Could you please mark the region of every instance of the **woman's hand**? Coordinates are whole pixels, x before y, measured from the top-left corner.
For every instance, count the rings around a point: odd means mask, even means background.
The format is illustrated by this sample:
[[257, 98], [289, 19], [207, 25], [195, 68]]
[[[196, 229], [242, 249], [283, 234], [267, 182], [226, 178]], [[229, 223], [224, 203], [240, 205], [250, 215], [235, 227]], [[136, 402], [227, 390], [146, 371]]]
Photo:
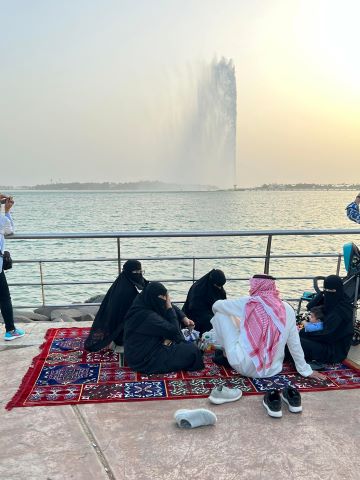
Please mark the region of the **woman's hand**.
[[307, 377], [309, 378], [313, 378], [317, 380], [326, 380], [327, 377], [323, 374], [318, 371], [313, 371], [313, 373]]
[[186, 328], [187, 327], [190, 328], [194, 328], [195, 326], [195, 325], [194, 321], [186, 317], [185, 316], [182, 320], [182, 322]]
[[172, 308], [171, 298], [170, 297], [168, 293], [166, 296], [166, 309], [168, 309]]

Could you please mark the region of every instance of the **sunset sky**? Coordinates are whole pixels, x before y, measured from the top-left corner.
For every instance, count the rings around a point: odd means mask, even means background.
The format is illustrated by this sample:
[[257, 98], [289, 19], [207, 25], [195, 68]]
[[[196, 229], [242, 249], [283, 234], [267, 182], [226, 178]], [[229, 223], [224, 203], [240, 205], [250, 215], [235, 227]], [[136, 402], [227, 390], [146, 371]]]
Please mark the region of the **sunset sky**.
[[[359, 182], [360, 134], [360, 2], [356, 0], [13, 0], [0, 0], [0, 146], [2, 171], [0, 181], [1, 185], [25, 185], [63, 181], [115, 181], [160, 180], [180, 183], [189, 179], [185, 172], [192, 168], [186, 158], [179, 159], [181, 131], [190, 118], [198, 85], [199, 72], [216, 58], [232, 59], [236, 68], [237, 90], [237, 185], [251, 186], [274, 182], [285, 183], [310, 182], [328, 183]], [[209, 178], [204, 167], [204, 177], [198, 183], [216, 183], [216, 178]]]

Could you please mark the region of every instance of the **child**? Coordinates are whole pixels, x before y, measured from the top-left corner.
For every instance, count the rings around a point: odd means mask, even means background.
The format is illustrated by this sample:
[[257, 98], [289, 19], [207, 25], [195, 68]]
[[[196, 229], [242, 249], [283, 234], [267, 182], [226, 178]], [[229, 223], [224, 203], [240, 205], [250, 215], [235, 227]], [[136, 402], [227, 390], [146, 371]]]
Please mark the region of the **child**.
[[301, 322], [304, 327], [305, 332], [312, 332], [319, 331], [323, 329], [323, 323], [322, 319], [324, 318], [323, 306], [317, 306], [312, 308], [311, 308], [310, 312], [309, 319], [308, 321], [305, 320]]

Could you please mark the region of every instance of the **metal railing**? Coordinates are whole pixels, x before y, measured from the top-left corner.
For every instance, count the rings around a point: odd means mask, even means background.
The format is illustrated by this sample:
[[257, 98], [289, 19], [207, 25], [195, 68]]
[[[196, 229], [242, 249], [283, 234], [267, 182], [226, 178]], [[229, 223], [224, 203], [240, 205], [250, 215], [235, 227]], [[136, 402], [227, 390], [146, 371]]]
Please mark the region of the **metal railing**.
[[[89, 258], [64, 258], [48, 259], [44, 258], [38, 259], [15, 259], [13, 263], [24, 264], [38, 263], [39, 269], [39, 282], [21, 282], [9, 283], [9, 287], [24, 286], [38, 286], [41, 290], [42, 306], [65, 307], [70, 306], [75, 307], [80, 304], [71, 304], [51, 305], [46, 303], [46, 286], [85, 285], [111, 284], [112, 281], [103, 280], [71, 281], [63, 282], [59, 281], [51, 282], [45, 280], [44, 265], [50, 263], [110, 262], [116, 262], [119, 273], [123, 262], [127, 260], [121, 253], [121, 239], [166, 238], [180, 238], [247, 237], [267, 237], [266, 248], [264, 255], [216, 255], [177, 256], [135, 257], [142, 261], [181, 261], [190, 260], [192, 264], [191, 278], [157, 279], [158, 281], [175, 283], [180, 282], [194, 282], [196, 278], [196, 262], [200, 260], [232, 260], [253, 259], [264, 260], [263, 271], [266, 275], [270, 273], [271, 260], [276, 259], [286, 260], [304, 258], [332, 258], [336, 259], [335, 273], [339, 275], [342, 257], [341, 253], [272, 254], [272, 244], [274, 237], [286, 236], [359, 235], [360, 230], [348, 229], [318, 230], [280, 230], [218, 231], [188, 231], [180, 232], [152, 231], [100, 233], [63, 233], [15, 234], [7, 237], [11, 242], [21, 240], [53, 240], [60, 239], [64, 240], [75, 239], [81, 240], [88, 239], [116, 239], [116, 257], [106, 258], [93, 257]], [[311, 280], [313, 276], [277, 276], [277, 280]], [[226, 278], [230, 281], [243, 281], [248, 280], [249, 276], [244, 277]], [[15, 308], [32, 308], [39, 305], [14, 305]], [[295, 299], [286, 299], [290, 301], [295, 301]], [[99, 305], [94, 303], [89, 305]]]

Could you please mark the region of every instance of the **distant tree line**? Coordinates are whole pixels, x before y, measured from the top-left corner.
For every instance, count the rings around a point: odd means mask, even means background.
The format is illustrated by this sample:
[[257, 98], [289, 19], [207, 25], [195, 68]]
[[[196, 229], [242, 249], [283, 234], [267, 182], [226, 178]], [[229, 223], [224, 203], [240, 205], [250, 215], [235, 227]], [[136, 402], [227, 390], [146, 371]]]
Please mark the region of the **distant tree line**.
[[[42, 190], [100, 190], [109, 191], [113, 190], [136, 191], [161, 191], [204, 190], [219, 190], [217, 187], [208, 185], [183, 185], [171, 183], [166, 183], [158, 181], [139, 181], [137, 182], [127, 182], [123, 183], [109, 182], [74, 182], [64, 183], [60, 182], [45, 184], [38, 184], [34, 186], [23, 186], [19, 187], [9, 186], [0, 186], [0, 192], [3, 192], [15, 189]], [[236, 190], [241, 191], [251, 190], [252, 191], [267, 191], [316, 190], [356, 190], [360, 191], [360, 184], [329, 184], [307, 183], [286, 184], [270, 183], [255, 187], [247, 188], [237, 186]]]
[[157, 181], [140, 181], [136, 182], [127, 182], [123, 183], [107, 182], [79, 182], [61, 183], [39, 184], [28, 188], [32, 190], [102, 190], [106, 191], [119, 190], [132, 191], [136, 190], [141, 191], [153, 191], [170, 190], [172, 191], [177, 190], [202, 189], [200, 190], [211, 189], [213, 190], [217, 188], [210, 186], [188, 185], [182, 185]]
[[251, 190], [360, 190], [360, 184], [323, 184], [307, 183], [285, 184], [278, 184], [264, 184], [260, 186], [254, 188]]

